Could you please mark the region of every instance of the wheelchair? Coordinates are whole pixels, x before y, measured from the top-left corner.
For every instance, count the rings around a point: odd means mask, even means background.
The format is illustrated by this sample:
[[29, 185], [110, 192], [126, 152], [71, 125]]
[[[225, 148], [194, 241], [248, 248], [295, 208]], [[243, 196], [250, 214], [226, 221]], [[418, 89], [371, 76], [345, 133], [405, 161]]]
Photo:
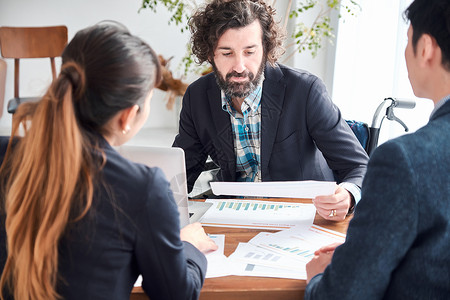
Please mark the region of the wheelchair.
[[369, 156], [371, 155], [377, 146], [381, 127], [384, 119], [397, 122], [402, 125], [406, 132], [410, 131], [405, 123], [394, 115], [394, 108], [413, 109], [416, 104], [415, 100], [407, 99], [401, 99], [389, 97], [384, 99], [382, 103], [380, 103], [375, 112], [373, 118], [372, 123], [370, 127], [365, 123], [353, 120], [345, 120]]

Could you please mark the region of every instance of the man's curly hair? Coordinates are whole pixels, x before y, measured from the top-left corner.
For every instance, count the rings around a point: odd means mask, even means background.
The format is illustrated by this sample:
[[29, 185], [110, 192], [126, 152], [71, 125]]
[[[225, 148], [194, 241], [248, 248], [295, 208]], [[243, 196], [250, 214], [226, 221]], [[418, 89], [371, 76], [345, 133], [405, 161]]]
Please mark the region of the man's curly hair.
[[218, 40], [225, 31], [231, 28], [239, 28], [244, 27], [252, 23], [256, 20], [260, 22], [262, 29], [262, 41], [265, 59], [273, 66], [277, 60], [284, 52], [282, 45], [285, 35], [278, 24], [274, 21], [275, 10], [264, 2], [264, 0], [214, 0], [198, 11], [189, 19], [189, 26], [192, 34], [191, 39], [192, 51], [196, 58], [196, 62], [200, 64], [204, 62], [212, 62], [215, 48], [217, 47]]

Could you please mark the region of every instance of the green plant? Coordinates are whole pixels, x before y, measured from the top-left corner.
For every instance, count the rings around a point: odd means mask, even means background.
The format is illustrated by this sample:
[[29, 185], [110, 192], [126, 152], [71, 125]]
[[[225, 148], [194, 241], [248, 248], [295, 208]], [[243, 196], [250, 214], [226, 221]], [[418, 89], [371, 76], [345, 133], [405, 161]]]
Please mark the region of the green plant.
[[[292, 10], [292, 0], [290, 0], [287, 9], [287, 13], [289, 13], [289, 19], [295, 18], [300, 19], [301, 15], [310, 12], [315, 8], [316, 15], [314, 20], [308, 27], [304, 22], [300, 21], [297, 23], [292, 37], [294, 41], [286, 46], [287, 51], [293, 48], [290, 53], [287, 53], [286, 60], [297, 52], [310, 51], [312, 56], [315, 57], [318, 51], [323, 45], [323, 39], [327, 39], [330, 43], [335, 36], [333, 32], [335, 30], [331, 25], [331, 21], [330, 14], [333, 10], [343, 12], [352, 15], [361, 8], [356, 1], [352, 0], [345, 1], [341, 0], [327, 0], [324, 6], [323, 1], [313, 0], [297, 1], [297, 8]], [[285, 16], [285, 28], [287, 23], [288, 18]], [[342, 17], [340, 12], [337, 17]]]
[[[286, 29], [288, 20], [294, 18], [297, 20], [301, 19], [301, 16], [308, 13], [315, 13], [314, 21], [308, 25], [301, 21], [297, 22], [292, 37], [292, 42], [284, 46], [286, 49], [285, 61], [298, 52], [309, 51], [314, 58], [326, 39], [331, 42], [334, 36], [334, 29], [331, 25], [330, 13], [333, 11], [340, 11], [338, 18], [342, 17], [342, 12], [353, 16], [361, 8], [357, 0], [297, 0], [295, 8], [292, 9], [293, 0], [289, 0], [285, 14], [283, 27]], [[194, 10], [198, 7], [196, 0], [143, 0], [142, 5], [140, 9], [150, 9], [156, 13], [159, 6], [165, 7], [172, 14], [168, 22], [170, 24], [175, 23], [176, 26], [180, 26], [181, 33], [188, 29], [187, 23]], [[184, 68], [184, 73], [193, 72], [200, 73], [205, 70], [205, 66], [197, 66], [194, 62], [190, 49], [190, 45], [186, 46], [186, 54], [182, 59], [181, 63]], [[276, 0], [265, 0], [275, 7]]]
[[174, 22], [176, 26], [181, 25], [181, 33], [188, 29], [187, 22], [191, 14], [192, 10], [191, 4], [193, 4], [195, 8], [196, 6], [195, 0], [190, 1], [176, 0], [143, 0], [141, 8], [138, 10], [149, 8], [155, 13], [157, 12], [157, 8], [159, 4], [165, 7], [168, 11], [172, 13], [172, 14], [168, 22], [169, 25]]

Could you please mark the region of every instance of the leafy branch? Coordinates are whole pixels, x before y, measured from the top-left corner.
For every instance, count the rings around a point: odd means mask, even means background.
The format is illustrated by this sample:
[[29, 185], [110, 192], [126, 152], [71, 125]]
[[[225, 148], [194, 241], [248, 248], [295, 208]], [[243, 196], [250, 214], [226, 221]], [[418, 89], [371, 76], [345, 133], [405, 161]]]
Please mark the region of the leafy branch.
[[[343, 11], [353, 16], [357, 10], [361, 9], [360, 5], [355, 1], [353, 0], [346, 1], [350, 4], [342, 4], [343, 0], [327, 0], [325, 5], [321, 4], [318, 0], [313, 0], [299, 1], [296, 9], [291, 10], [292, 0], [290, 0], [288, 5], [287, 12], [289, 12], [289, 19], [295, 18], [297, 19], [302, 14], [306, 13], [314, 8], [320, 7], [320, 9], [311, 25], [307, 26], [304, 22], [298, 22], [292, 35], [294, 41], [286, 46], [287, 50], [294, 48], [285, 57], [285, 62], [296, 53], [307, 51], [311, 52], [312, 57], [316, 56], [323, 43], [323, 39], [327, 39], [330, 43], [335, 36], [333, 32], [335, 30], [331, 25], [331, 19], [329, 16], [332, 11]], [[284, 28], [286, 28], [288, 18], [285, 18]], [[337, 16], [341, 18], [341, 13]]]
[[196, 0], [143, 0], [141, 8], [140, 7], [139, 12], [143, 9], [149, 8], [155, 13], [157, 13], [157, 7], [160, 5], [164, 6], [172, 14], [168, 22], [169, 25], [173, 23], [177, 26], [181, 26], [180, 30], [183, 32], [189, 28], [187, 24], [193, 10], [197, 8]]
[[[339, 11], [353, 16], [361, 8], [357, 0], [326, 0], [326, 4], [322, 4], [320, 0], [297, 0], [295, 9], [292, 10], [293, 0], [289, 0], [284, 19], [283, 26], [285, 30], [289, 19], [294, 19], [299, 20], [303, 14], [312, 13], [314, 8], [320, 8], [314, 20], [309, 26], [300, 21], [295, 25], [295, 29], [292, 35], [293, 42], [285, 46], [287, 53], [284, 59], [286, 61], [297, 53], [309, 51], [314, 58], [323, 44], [324, 40], [331, 42], [334, 37], [334, 29], [331, 25], [330, 13], [333, 11]], [[139, 11], [143, 9], [151, 9], [155, 14], [160, 6], [165, 7], [171, 14], [168, 24], [174, 24], [179, 27], [182, 33], [188, 30], [188, 21], [193, 12], [198, 6], [195, 0], [143, 0], [142, 5]], [[181, 62], [185, 75], [190, 72], [201, 73], [208, 67], [202, 66], [198, 66], [195, 64], [189, 44], [186, 47], [186, 53]], [[276, 0], [266, 0], [271, 2], [272, 7], [274, 7]], [[341, 13], [337, 17], [342, 18]]]

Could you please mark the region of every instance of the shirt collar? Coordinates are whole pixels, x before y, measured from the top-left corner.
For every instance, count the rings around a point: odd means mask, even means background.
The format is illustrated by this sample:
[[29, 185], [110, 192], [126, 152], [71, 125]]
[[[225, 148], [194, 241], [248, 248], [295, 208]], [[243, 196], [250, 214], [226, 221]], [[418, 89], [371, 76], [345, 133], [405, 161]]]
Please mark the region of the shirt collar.
[[444, 106], [445, 103], [450, 99], [450, 95], [447, 95], [447, 96], [438, 101], [435, 106], [430, 116], [430, 120], [434, 114], [435, 114], [437, 110], [443, 106]]

